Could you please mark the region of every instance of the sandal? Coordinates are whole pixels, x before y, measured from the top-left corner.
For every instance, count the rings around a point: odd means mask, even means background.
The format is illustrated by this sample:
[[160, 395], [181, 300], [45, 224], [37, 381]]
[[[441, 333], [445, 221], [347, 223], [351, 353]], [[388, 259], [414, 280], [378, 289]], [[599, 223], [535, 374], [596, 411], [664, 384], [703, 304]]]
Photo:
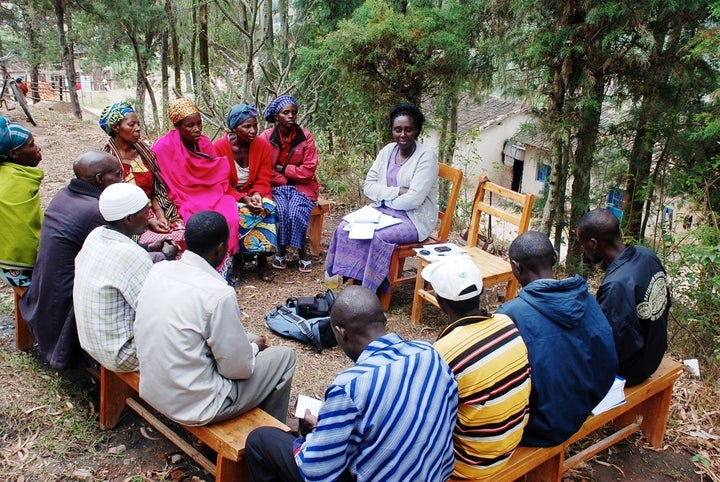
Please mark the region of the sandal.
[[286, 261], [285, 256], [281, 257], [275, 256], [271, 264], [273, 268], [282, 270], [286, 269]]
[[308, 273], [312, 272], [312, 262], [309, 260], [301, 260], [303, 259], [299, 260], [299, 271], [304, 273]]

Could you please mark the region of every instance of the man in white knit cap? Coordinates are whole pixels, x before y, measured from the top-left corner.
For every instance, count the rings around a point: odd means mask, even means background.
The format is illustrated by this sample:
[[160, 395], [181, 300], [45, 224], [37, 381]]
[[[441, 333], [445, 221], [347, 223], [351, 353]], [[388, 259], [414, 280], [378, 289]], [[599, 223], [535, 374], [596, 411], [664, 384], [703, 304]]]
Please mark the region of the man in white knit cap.
[[108, 370], [125, 372], [138, 370], [133, 328], [137, 298], [153, 262], [148, 252], [132, 240], [132, 236], [141, 234], [147, 229], [150, 203], [142, 189], [133, 184], [119, 183], [107, 187], [99, 197], [99, 210], [108, 225], [95, 228], [87, 237], [75, 261], [74, 307], [80, 344], [85, 351]]

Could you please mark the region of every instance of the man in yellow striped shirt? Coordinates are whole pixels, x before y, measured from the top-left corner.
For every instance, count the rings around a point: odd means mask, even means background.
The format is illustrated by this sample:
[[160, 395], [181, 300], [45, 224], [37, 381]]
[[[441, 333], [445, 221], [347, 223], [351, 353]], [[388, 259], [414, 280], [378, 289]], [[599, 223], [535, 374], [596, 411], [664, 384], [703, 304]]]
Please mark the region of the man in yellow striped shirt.
[[441, 309], [448, 315], [450, 323], [439, 336], [435, 346], [449, 365], [458, 383], [459, 396], [458, 415], [454, 432], [455, 465], [453, 475], [462, 478], [483, 479], [491, 476], [499, 471], [510, 457], [519, 443], [529, 415], [530, 369], [526, 347], [514, 322], [505, 315], [493, 316], [479, 307], [482, 288], [482, 276], [476, 265], [463, 258], [451, 258], [426, 266], [421, 275], [433, 285]]

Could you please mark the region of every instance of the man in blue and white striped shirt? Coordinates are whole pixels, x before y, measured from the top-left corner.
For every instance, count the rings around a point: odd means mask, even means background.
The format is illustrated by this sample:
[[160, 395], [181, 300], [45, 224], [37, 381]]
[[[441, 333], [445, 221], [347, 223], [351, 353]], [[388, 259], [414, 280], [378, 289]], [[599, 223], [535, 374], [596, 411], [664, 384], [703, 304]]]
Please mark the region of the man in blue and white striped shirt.
[[296, 439], [291, 435], [276, 429], [260, 428], [251, 433], [247, 440], [246, 451], [251, 480], [256, 481], [445, 481], [450, 477], [454, 464], [452, 435], [457, 409], [457, 385], [447, 364], [429, 342], [406, 341], [396, 334], [386, 332], [386, 318], [376, 295], [366, 288], [351, 285], [342, 291], [332, 308], [331, 325], [338, 343], [349, 358], [356, 362], [355, 366], [339, 374], [327, 391], [317, 419], [306, 412], [305, 423], [315, 428], [307, 436]]

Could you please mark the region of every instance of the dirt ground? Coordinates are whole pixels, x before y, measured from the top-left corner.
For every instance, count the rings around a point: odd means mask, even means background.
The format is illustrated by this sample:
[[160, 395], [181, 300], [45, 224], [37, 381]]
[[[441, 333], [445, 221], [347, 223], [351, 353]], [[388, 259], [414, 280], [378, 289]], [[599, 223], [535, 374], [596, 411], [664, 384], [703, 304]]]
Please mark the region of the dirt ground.
[[[0, 372], [0, 467], [0, 477], [14, 482], [83, 480], [135, 482], [155, 480], [208, 481], [213, 479], [169, 442], [128, 410], [117, 429], [103, 433], [96, 427], [83, 435], [85, 441], [60, 456], [34, 446], [22, 424], [8, 415], [13, 410], [30, 415], [36, 409], [33, 397], [41, 395], [43, 381], [58, 377], [47, 368], [34, 350], [29, 357], [40, 369], [28, 369], [26, 360], [14, 351], [10, 290], [3, 286], [0, 290], [0, 357], [10, 360], [13, 368]], [[601, 454], [588, 464], [566, 474], [567, 480], [607, 481], [616, 480], [647, 481], [683, 481], [720, 480], [717, 476], [718, 433], [714, 425], [719, 413], [713, 410], [720, 400], [717, 389], [709, 388], [684, 376], [677, 385], [665, 448], [661, 450], [651, 449], [639, 434]], [[263, 314], [290, 296], [307, 296], [324, 291], [322, 258], [314, 260], [312, 273], [298, 273], [296, 262], [291, 262], [286, 271], [276, 271], [273, 283], [261, 282], [250, 268], [236, 288], [247, 331], [270, 336], [272, 344], [290, 345], [298, 353], [299, 361], [293, 385], [291, 408], [299, 392], [322, 399], [325, 388], [338, 372], [350, 366], [350, 362], [338, 348], [328, 349], [318, 355], [308, 346], [273, 335], [264, 325]], [[41, 192], [43, 206], [72, 176], [71, 161], [82, 151], [101, 148], [106, 137], [97, 125], [97, 118], [90, 112], [85, 112], [85, 121], [74, 120], [69, 104], [44, 101], [30, 107], [39, 125], [30, 128], [43, 152], [43, 160], [39, 167], [46, 171]], [[442, 325], [442, 317], [435, 309], [426, 308], [422, 325], [413, 325], [409, 320], [413, 289], [409, 286], [397, 290], [388, 314], [389, 328], [407, 338], [434, 340]], [[80, 389], [87, 398], [68, 395], [65, 401], [74, 413], [92, 420], [99, 405], [97, 385], [85, 372], [70, 371], [61, 375], [62, 381]], [[326, 220], [323, 240], [325, 245], [342, 212], [334, 212]], [[15, 121], [25, 123], [18, 111], [0, 113]], [[109, 453], [120, 445], [126, 446], [118, 455]], [[491, 294], [487, 302], [492, 305], [497, 302], [497, 296]], [[703, 407], [695, 406], [698, 396], [704, 403]], [[708, 392], [716, 397], [708, 402]], [[26, 457], [21, 464], [16, 457]]]

